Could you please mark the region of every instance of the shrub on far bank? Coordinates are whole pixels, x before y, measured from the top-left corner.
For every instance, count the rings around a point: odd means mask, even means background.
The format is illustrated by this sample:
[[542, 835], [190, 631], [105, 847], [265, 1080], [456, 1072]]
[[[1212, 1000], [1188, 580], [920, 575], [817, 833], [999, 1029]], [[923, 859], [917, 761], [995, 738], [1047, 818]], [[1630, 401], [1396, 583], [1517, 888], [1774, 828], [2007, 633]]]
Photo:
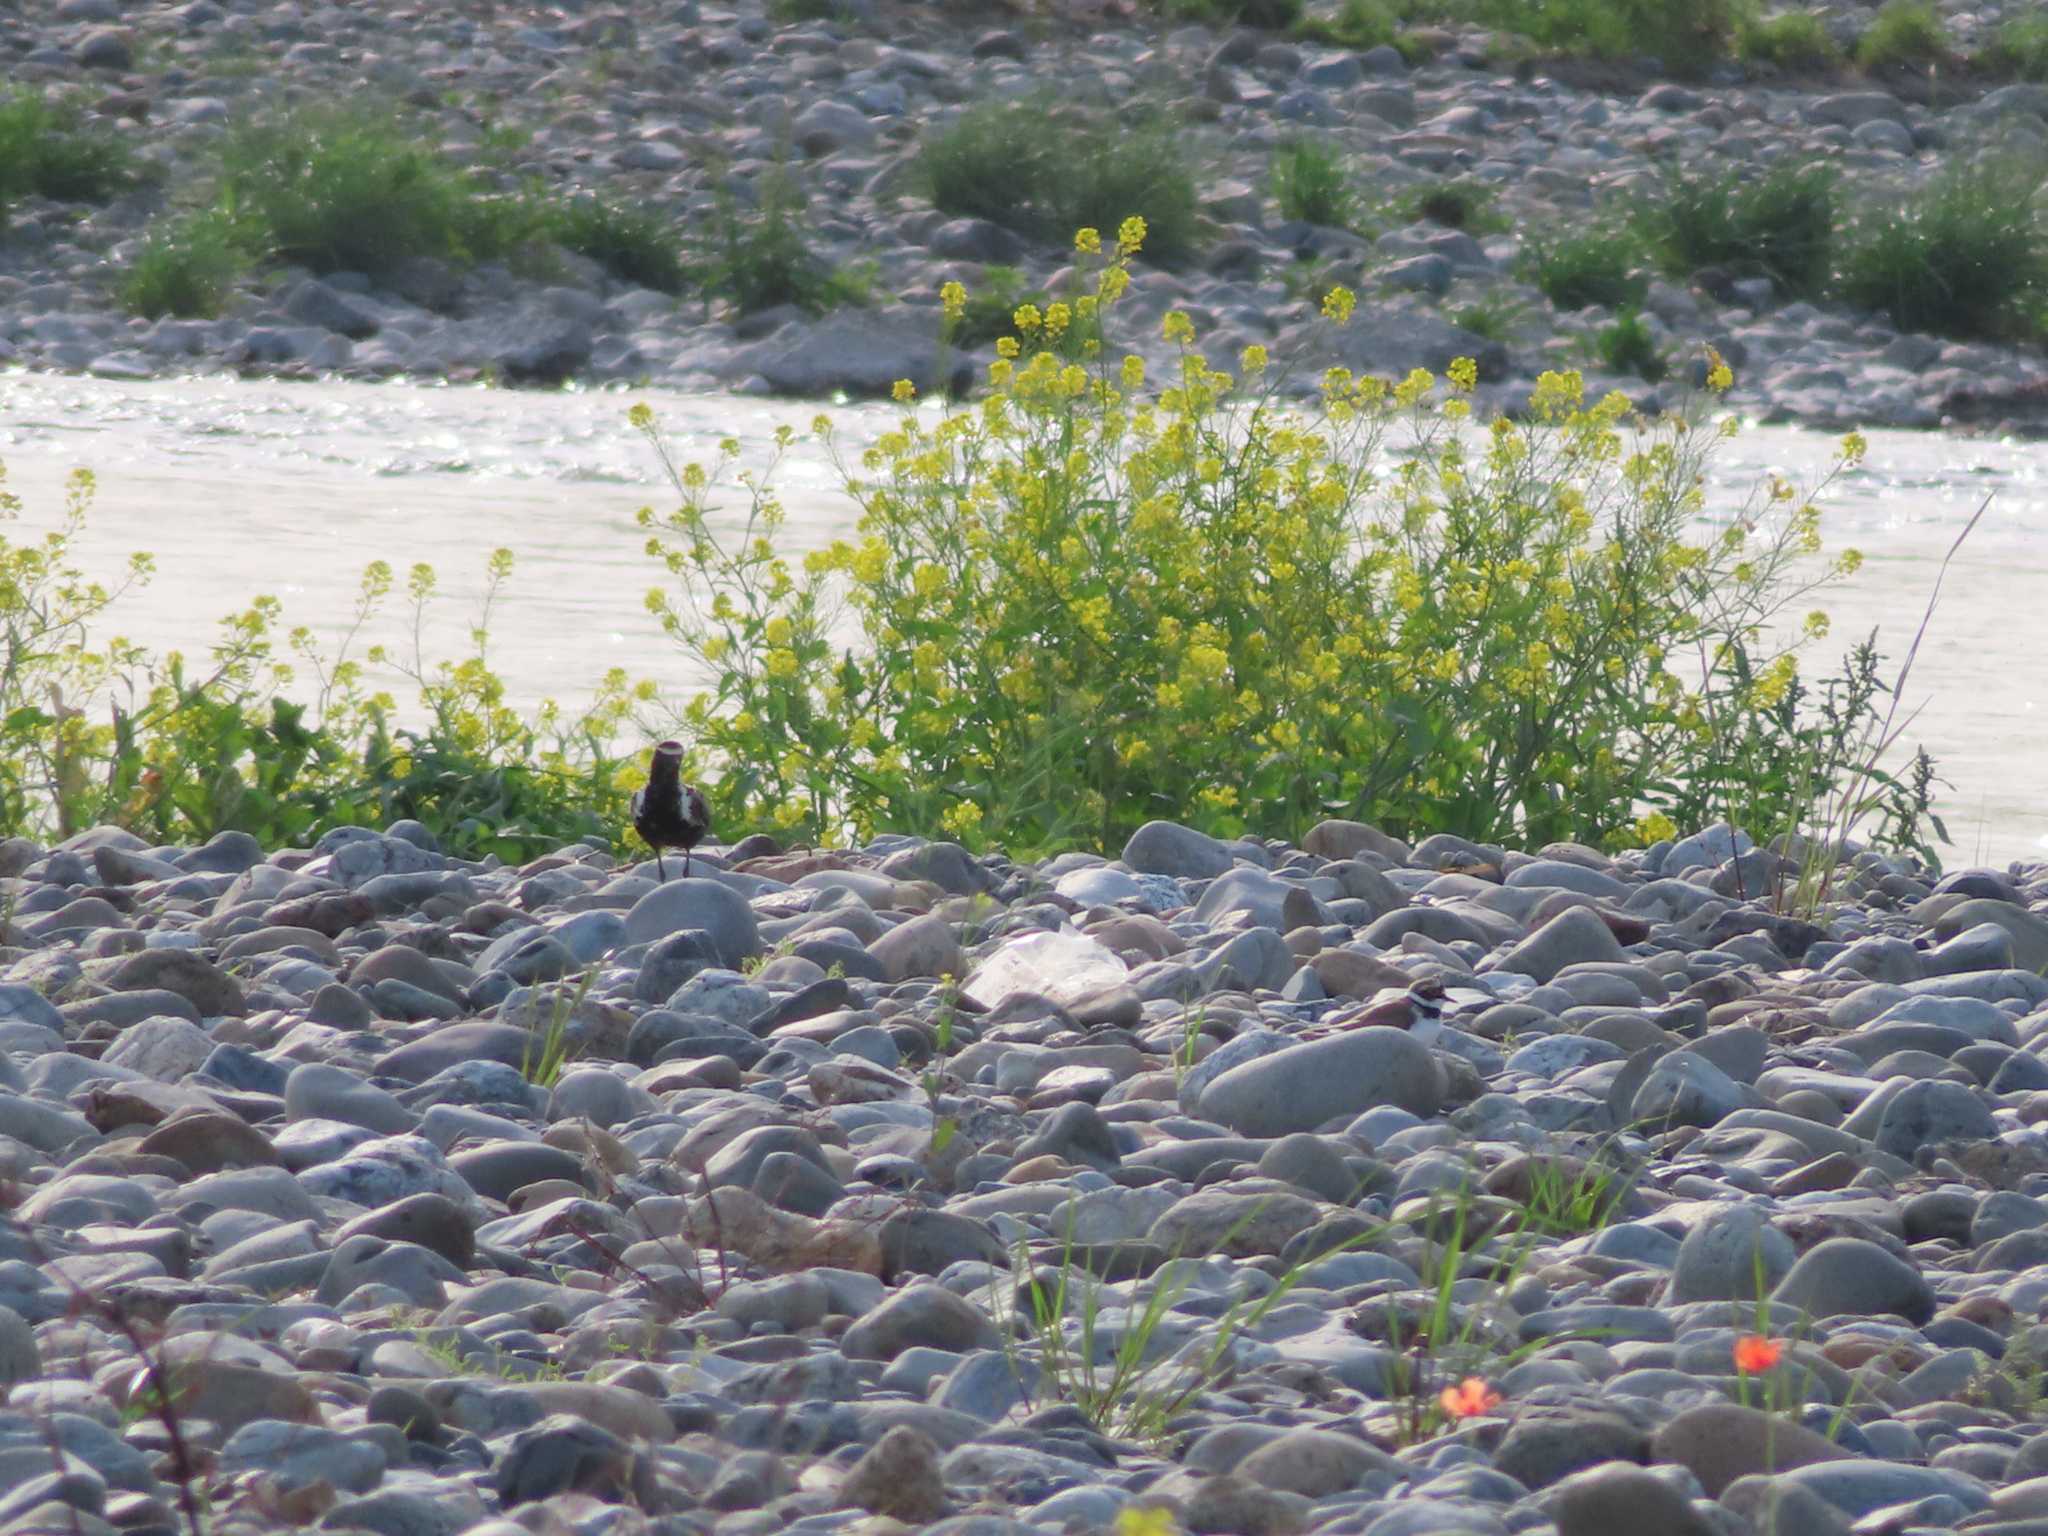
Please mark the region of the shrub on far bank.
[[1528, 308], [1522, 301], [1502, 289], [1490, 289], [1471, 301], [1445, 310], [1446, 317], [1460, 328], [1484, 339], [1506, 344], [1512, 342]]
[[692, 256], [689, 274], [706, 298], [722, 298], [746, 314], [788, 303], [815, 312], [868, 300], [867, 280], [858, 272], [834, 268], [816, 253], [805, 223], [806, 200], [792, 173], [779, 165], [761, 175], [755, 207], [745, 210], [729, 190], [721, 189], [711, 227]]
[[1294, 35], [1308, 41], [1361, 51], [1384, 45], [1395, 45], [1400, 33], [1399, 21], [1393, 9], [1381, 0], [1344, 0], [1337, 11], [1331, 16], [1304, 15], [1293, 26]]
[[983, 218], [1038, 239], [1062, 242], [1075, 227], [1111, 227], [1135, 209], [1153, 231], [1147, 254], [1171, 265], [1191, 255], [1199, 239], [1198, 198], [1194, 175], [1180, 137], [1165, 122], [1133, 123], [1039, 99], [973, 106], [924, 142], [919, 166], [935, 206], [952, 215]]
[[61, 201], [103, 202], [132, 186], [136, 179], [135, 157], [128, 141], [113, 128], [87, 124], [81, 109], [69, 101], [53, 103], [26, 89], [0, 95], [0, 210], [26, 194]]
[[1736, 55], [1745, 62], [1769, 64], [1789, 73], [1818, 73], [1832, 69], [1842, 61], [1840, 51], [1819, 15], [1809, 11], [1787, 11], [1771, 17], [1746, 16], [1737, 24]]
[[1920, 0], [1888, 0], [1856, 42], [1855, 61], [1868, 74], [1919, 73], [1948, 62], [1954, 57], [1946, 29], [1935, 7]]
[[1831, 168], [1816, 163], [1782, 162], [1761, 171], [1749, 166], [1723, 169], [1665, 167], [1655, 192], [1638, 197], [1630, 208], [1629, 225], [1666, 273], [1682, 277], [1707, 266], [1722, 267], [1740, 275], [1766, 275], [1788, 294], [1811, 298], [1824, 288], [1831, 263], [1838, 202], [1838, 176]]
[[1623, 309], [1614, 321], [1595, 332], [1591, 340], [1591, 353], [1608, 372], [1635, 375], [1650, 383], [1660, 382], [1669, 373], [1669, 365], [1648, 326], [1635, 309]]
[[670, 295], [682, 293], [688, 281], [678, 225], [658, 215], [596, 196], [580, 196], [552, 203], [544, 222], [547, 235], [561, 246], [595, 260], [624, 281]]
[[2003, 22], [1981, 58], [1992, 69], [2026, 81], [2048, 82], [2048, 13], [2036, 12], [2010, 17]]
[[1744, 7], [1740, 0], [1477, 0], [1477, 19], [1491, 26], [1527, 37], [1544, 50], [1620, 60], [1652, 55], [1673, 76], [1697, 78], [1732, 51]]
[[1513, 222], [1496, 209], [1497, 191], [1489, 185], [1467, 178], [1442, 179], [1407, 188], [1393, 197], [1389, 205], [1397, 216], [1408, 222], [1427, 221], [1446, 228], [1478, 234], [1507, 232]]
[[2045, 172], [2038, 163], [1997, 157], [1949, 167], [1915, 195], [1867, 199], [1856, 211], [1843, 239], [1834, 286], [1838, 296], [1856, 307], [1885, 313], [1899, 328], [1968, 339], [2013, 339], [2041, 335], [2043, 306], [2048, 304], [2048, 239], [2039, 207]]
[[770, 0], [767, 10], [771, 19], [781, 24], [788, 25], [822, 21], [839, 22], [851, 19], [854, 14], [853, 8], [842, 0]]
[[349, 270], [384, 282], [413, 258], [432, 257], [461, 265], [508, 256], [541, 236], [541, 212], [526, 198], [491, 191], [443, 154], [388, 118], [362, 109], [303, 109], [279, 118], [247, 124], [230, 136], [223, 149], [217, 207], [239, 227], [244, 243], [267, 259], [297, 263], [320, 273]]
[[1303, 9], [1302, 0], [1158, 0], [1161, 15], [1172, 21], [1190, 21], [1219, 26], [1242, 26], [1271, 31], [1287, 29], [1299, 20]]
[[1343, 0], [1333, 14], [1305, 14], [1291, 27], [1291, 35], [1304, 41], [1362, 52], [1384, 45], [1394, 47], [1411, 67], [1422, 65], [1434, 55], [1432, 46], [1405, 29], [1408, 24], [1450, 19], [1446, 6], [1434, 4], [1429, 0]]
[[865, 280], [857, 273], [834, 270], [817, 258], [805, 226], [805, 200], [792, 174], [780, 166], [765, 173], [753, 208], [724, 197], [714, 218], [686, 233], [683, 221], [595, 194], [556, 196], [532, 184], [504, 190], [397, 123], [363, 111], [308, 109], [241, 126], [225, 140], [208, 205], [154, 221], [118, 285], [123, 303], [137, 315], [199, 317], [218, 314], [238, 277], [271, 263], [294, 262], [321, 273], [347, 269], [388, 281], [412, 258], [429, 257], [460, 267], [501, 259], [537, 275], [559, 265], [558, 248], [589, 257], [622, 281], [676, 296], [692, 289], [750, 311], [785, 302], [816, 310], [865, 299]]
[[154, 223], [144, 236], [139, 249], [119, 281], [117, 292], [124, 309], [146, 318], [209, 319], [219, 316], [236, 282], [250, 263], [229, 222], [211, 210]]
[[1647, 295], [1648, 281], [1642, 269], [1642, 254], [1625, 230], [1609, 228], [1576, 233], [1559, 232], [1533, 237], [1525, 246], [1520, 263], [1522, 275], [1540, 289], [1558, 309], [1570, 311], [1593, 307], [1617, 310], [1640, 306]]

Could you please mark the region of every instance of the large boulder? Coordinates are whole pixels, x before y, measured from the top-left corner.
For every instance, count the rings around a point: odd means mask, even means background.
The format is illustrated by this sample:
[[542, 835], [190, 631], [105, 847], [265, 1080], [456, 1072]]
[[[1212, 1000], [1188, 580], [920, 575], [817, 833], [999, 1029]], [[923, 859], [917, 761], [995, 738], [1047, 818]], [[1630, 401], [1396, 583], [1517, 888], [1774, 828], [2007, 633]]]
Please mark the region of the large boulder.
[[972, 359], [941, 348], [939, 316], [934, 312], [904, 308], [849, 310], [793, 321], [765, 340], [735, 352], [725, 371], [730, 382], [758, 376], [773, 393], [816, 398], [842, 392], [855, 397], [888, 397], [899, 380], [907, 379], [922, 393], [942, 387], [962, 393], [972, 384]]
[[1311, 1129], [1389, 1103], [1425, 1118], [1437, 1112], [1443, 1092], [1442, 1076], [1428, 1048], [1404, 1029], [1370, 1027], [1292, 1046], [1241, 1064], [1215, 1078], [1201, 1093], [1195, 1113], [1248, 1137], [1277, 1137]]

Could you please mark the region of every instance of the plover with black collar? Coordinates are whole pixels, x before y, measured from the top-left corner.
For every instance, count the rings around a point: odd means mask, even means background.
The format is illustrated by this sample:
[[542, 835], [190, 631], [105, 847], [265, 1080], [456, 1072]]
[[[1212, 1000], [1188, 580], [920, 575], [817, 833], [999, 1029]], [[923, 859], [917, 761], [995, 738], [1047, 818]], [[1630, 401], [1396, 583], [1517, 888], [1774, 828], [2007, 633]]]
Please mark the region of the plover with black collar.
[[664, 848], [681, 848], [685, 854], [684, 878], [689, 876], [690, 852], [711, 829], [708, 804], [698, 787], [682, 782], [680, 772], [684, 748], [678, 741], [668, 740], [655, 746], [647, 785], [632, 795], [629, 807], [634, 830], [657, 854], [658, 880], [665, 882]]

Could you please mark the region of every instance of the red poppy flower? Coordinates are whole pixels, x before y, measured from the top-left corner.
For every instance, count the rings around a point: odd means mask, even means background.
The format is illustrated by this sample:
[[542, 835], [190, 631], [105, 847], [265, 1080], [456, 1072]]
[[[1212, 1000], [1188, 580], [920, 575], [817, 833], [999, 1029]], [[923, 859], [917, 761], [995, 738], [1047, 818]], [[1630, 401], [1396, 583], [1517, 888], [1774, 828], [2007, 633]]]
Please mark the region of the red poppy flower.
[[1468, 1377], [1456, 1386], [1444, 1388], [1438, 1398], [1445, 1412], [1453, 1418], [1462, 1419], [1486, 1413], [1499, 1405], [1502, 1400], [1501, 1394], [1479, 1377]]
[[1736, 1369], [1743, 1374], [1759, 1374], [1775, 1367], [1782, 1357], [1785, 1346], [1783, 1341], [1756, 1334], [1747, 1334], [1737, 1338], [1733, 1347], [1733, 1358]]

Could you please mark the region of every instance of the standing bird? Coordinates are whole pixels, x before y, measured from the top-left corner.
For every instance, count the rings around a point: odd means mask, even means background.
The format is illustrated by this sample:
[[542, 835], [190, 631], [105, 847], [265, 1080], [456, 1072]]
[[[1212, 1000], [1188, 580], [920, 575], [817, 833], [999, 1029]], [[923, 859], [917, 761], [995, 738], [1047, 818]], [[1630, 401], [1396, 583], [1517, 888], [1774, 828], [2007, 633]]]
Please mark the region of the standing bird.
[[710, 813], [704, 797], [696, 786], [683, 783], [679, 775], [684, 748], [678, 741], [666, 740], [654, 747], [647, 786], [632, 795], [629, 808], [635, 832], [657, 853], [658, 880], [665, 882], [664, 848], [681, 848], [685, 854], [685, 878], [689, 877], [689, 851], [701, 841], [710, 829]]
[[1443, 983], [1433, 977], [1420, 979], [1407, 989], [1385, 989], [1362, 1007], [1326, 1020], [1305, 1033], [1310, 1039], [1367, 1027], [1390, 1027], [1407, 1031], [1425, 1045], [1432, 1045], [1443, 1036], [1447, 992]]

